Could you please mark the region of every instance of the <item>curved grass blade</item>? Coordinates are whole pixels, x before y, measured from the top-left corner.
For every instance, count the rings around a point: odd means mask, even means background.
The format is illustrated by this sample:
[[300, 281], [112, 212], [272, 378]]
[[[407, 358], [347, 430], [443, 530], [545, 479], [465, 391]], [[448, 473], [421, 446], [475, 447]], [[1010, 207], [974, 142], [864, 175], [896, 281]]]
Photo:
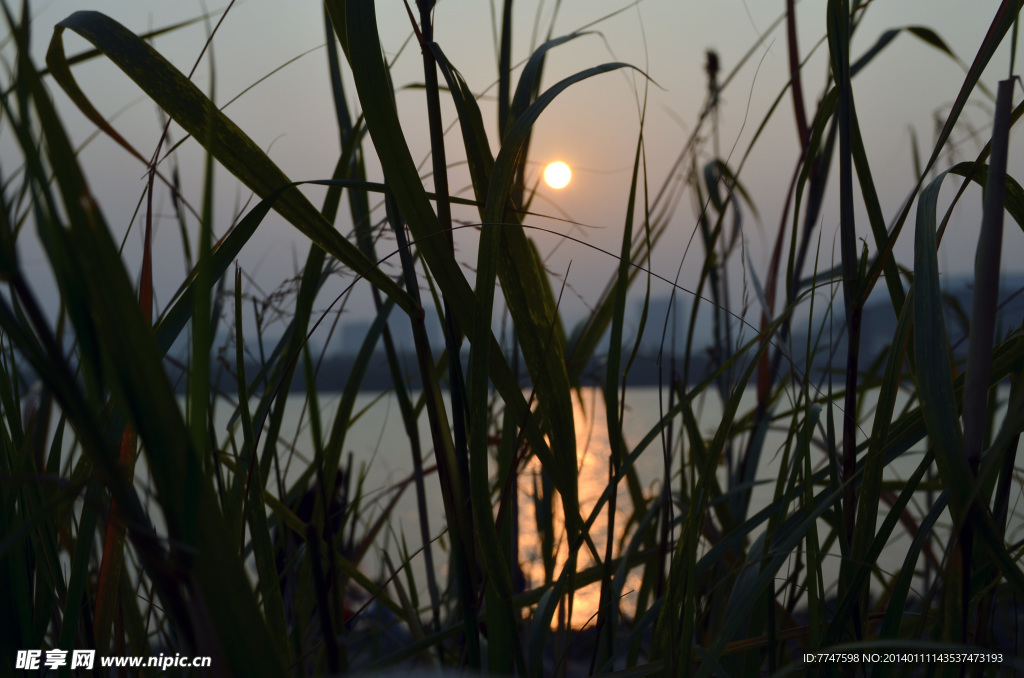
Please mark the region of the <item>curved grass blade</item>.
[[[171, 24], [161, 28], [139, 34], [139, 38], [148, 42], [152, 42], [154, 38], [169, 34], [198, 23], [206, 21], [218, 13], [210, 12], [195, 17]], [[102, 50], [96, 49], [90, 49], [71, 56], [66, 59], [66, 65], [71, 66], [103, 56]], [[49, 68], [44, 68], [39, 71], [40, 76], [49, 75]]]
[[[973, 91], [980, 86], [980, 78], [1009, 29], [1014, 25], [1021, 4], [1016, 0], [1003, 0], [993, 17], [992, 22], [957, 96], [939, 133], [931, 154], [918, 176], [918, 182], [911, 195], [916, 194], [939, 157], [949, 138]], [[882, 266], [887, 264], [890, 255], [889, 250], [898, 238], [912, 208], [913, 201], [909, 198], [889, 232], [889, 248], [880, 252], [878, 257], [873, 264], [867, 278], [873, 281], [880, 275]], [[982, 158], [987, 154], [983, 151]]]
[[990, 367], [999, 292], [999, 276], [1002, 250], [1003, 222], [1010, 121], [1014, 80], [1004, 80], [999, 82], [991, 145], [992, 151], [984, 198], [984, 208], [975, 260], [974, 286], [964, 399], [964, 432], [967, 461], [976, 474], [982, 451], [990, 390]]
[[952, 371], [943, 315], [937, 256], [936, 217], [938, 193], [947, 172], [943, 172], [922, 191], [918, 207], [915, 245], [914, 340], [916, 362], [913, 376], [921, 399], [921, 409], [925, 427], [934, 450], [940, 475], [950, 491], [950, 507], [955, 523], [962, 527], [968, 524], [982, 540], [1000, 571], [1015, 588], [1024, 591], [1024, 576], [1011, 558], [996, 531], [990, 513], [977, 499], [974, 478], [966, 458], [964, 437], [960, 427], [952, 376]]
[[[56, 80], [75, 102], [84, 100], [84, 96], [70, 72], [64, 52], [63, 31], [70, 29], [93, 44], [145, 91], [147, 95], [212, 154], [227, 169], [262, 198], [292, 183], [253, 141], [226, 116], [215, 108], [199, 89], [154, 49], [114, 20], [98, 12], [78, 11], [56, 25], [47, 55], [47, 62]], [[301, 232], [323, 249], [369, 280], [408, 311], [412, 308], [408, 298], [399, 287], [331, 226], [297, 189], [285, 190], [274, 208]], [[98, 124], [89, 110], [80, 104], [80, 110]]]

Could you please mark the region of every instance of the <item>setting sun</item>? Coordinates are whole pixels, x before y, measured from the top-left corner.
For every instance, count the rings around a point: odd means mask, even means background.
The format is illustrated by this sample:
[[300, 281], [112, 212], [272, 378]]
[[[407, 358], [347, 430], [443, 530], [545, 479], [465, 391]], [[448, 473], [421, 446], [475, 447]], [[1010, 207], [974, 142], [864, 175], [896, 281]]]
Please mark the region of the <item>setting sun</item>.
[[544, 171], [544, 178], [547, 184], [553, 188], [557, 189], [561, 189], [568, 185], [572, 177], [571, 171], [568, 165], [560, 161], [549, 164]]

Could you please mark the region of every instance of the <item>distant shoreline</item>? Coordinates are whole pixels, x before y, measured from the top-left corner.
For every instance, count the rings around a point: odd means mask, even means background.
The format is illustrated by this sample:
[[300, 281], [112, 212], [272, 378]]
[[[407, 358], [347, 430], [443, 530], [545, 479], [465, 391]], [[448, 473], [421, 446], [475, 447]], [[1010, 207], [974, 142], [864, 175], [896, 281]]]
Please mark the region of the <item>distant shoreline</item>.
[[[356, 356], [336, 355], [326, 357], [320, 366], [317, 375], [317, 393], [342, 393], [356, 364]], [[661, 383], [668, 383], [670, 371], [667, 360], [664, 369], [660, 368], [655, 358], [639, 357], [632, 363], [628, 374], [627, 387], [657, 386]], [[373, 357], [361, 384], [360, 392], [381, 392], [389, 390], [393, 386], [391, 373], [384, 353], [376, 353]], [[407, 387], [415, 390], [421, 386], [414, 354], [400, 353], [397, 360], [402, 367]], [[589, 362], [582, 374], [581, 386], [599, 386], [605, 371], [604, 356]], [[707, 378], [710, 373], [710, 360], [703, 356], [693, 356], [690, 362], [690, 383], [694, 384]], [[233, 393], [237, 391], [234, 375], [223, 368], [214, 374], [215, 388], [223, 392]], [[296, 370], [289, 392], [303, 392], [306, 388], [305, 379], [301, 370]], [[255, 363], [246, 365], [246, 372], [250, 380], [250, 389], [258, 388], [259, 384], [251, 382], [259, 372], [259, 366]], [[180, 371], [176, 370], [177, 374], [171, 374], [177, 391], [184, 392], [186, 379]], [[529, 387], [529, 377], [523, 370], [519, 375], [520, 384], [524, 387]], [[680, 363], [675, 372], [682, 367]]]

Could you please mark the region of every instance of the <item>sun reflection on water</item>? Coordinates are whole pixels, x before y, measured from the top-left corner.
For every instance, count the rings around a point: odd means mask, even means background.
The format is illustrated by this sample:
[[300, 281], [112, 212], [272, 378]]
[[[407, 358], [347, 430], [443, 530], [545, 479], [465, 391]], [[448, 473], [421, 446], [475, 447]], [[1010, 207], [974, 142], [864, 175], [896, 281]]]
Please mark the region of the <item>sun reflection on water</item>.
[[[540, 586], [559, 577], [569, 557], [569, 548], [560, 498], [556, 494], [551, 500], [554, 563], [553, 572], [546, 572], [544, 553], [546, 548], [542, 532], [538, 525], [535, 499], [539, 490], [543, 494], [540, 461], [533, 456], [519, 473], [519, 543], [521, 567], [528, 588]], [[599, 499], [610, 482], [610, 447], [603, 395], [598, 388], [584, 388], [573, 400], [577, 450], [578, 492], [581, 515], [584, 521], [589, 519]], [[594, 623], [600, 603], [600, 581], [576, 589], [572, 597], [571, 618], [565, 620], [566, 625], [577, 629]], [[624, 481], [619, 484], [614, 525], [614, 557], [619, 557], [628, 520], [634, 509]], [[640, 584], [640, 575], [635, 570], [628, 572], [619, 606], [621, 614], [632, 617], [636, 608], [635, 596]], [[605, 502], [591, 528], [590, 535], [602, 558], [606, 549], [609, 505]], [[580, 549], [576, 567], [578, 573], [596, 564], [588, 548]], [[559, 614], [552, 621], [553, 626], [559, 625]]]

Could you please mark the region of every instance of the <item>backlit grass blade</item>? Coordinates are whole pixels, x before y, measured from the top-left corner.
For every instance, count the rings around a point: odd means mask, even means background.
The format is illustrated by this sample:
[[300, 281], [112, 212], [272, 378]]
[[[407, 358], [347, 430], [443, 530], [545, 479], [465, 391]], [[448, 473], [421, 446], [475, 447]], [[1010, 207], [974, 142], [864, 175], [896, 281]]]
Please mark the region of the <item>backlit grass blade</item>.
[[[912, 193], [916, 193], [939, 158], [974, 90], [980, 87], [980, 77], [1015, 20], [1021, 6], [1020, 0], [1003, 0], [993, 17], [993, 20], [955, 100], [939, 133], [932, 151], [919, 176], [917, 184]], [[908, 200], [889, 231], [889, 243], [895, 243], [912, 209], [912, 201]], [[887, 252], [875, 261], [868, 276], [872, 281], [880, 274], [879, 270], [889, 257]]]
[[913, 637], [912, 633], [904, 633], [901, 627], [905, 624], [904, 611], [913, 586], [913, 579], [917, 561], [926, 543], [930, 538], [933, 527], [947, 507], [949, 496], [948, 492], [943, 492], [921, 522], [920, 527], [909, 548], [891, 597], [888, 609], [883, 619], [880, 636], [887, 639]]
[[503, 141], [510, 128], [535, 100], [541, 88], [541, 78], [547, 54], [549, 50], [583, 36], [590, 35], [590, 32], [579, 32], [548, 40], [537, 48], [531, 55], [523, 69], [516, 87], [514, 96], [509, 104], [507, 124], [501, 126], [500, 130]]
[[[903, 371], [910, 339], [912, 323], [911, 308], [905, 306], [899, 316], [895, 335], [891, 344], [885, 374], [879, 389], [876, 410], [859, 488], [860, 497], [857, 508], [857, 517], [851, 541], [851, 560], [855, 563], [874, 562], [868, 559], [867, 552], [875, 537], [875, 527], [877, 520], [882, 482], [886, 461], [883, 452], [886, 444], [903, 375]], [[846, 595], [860, 595], [854, 583], [846, 589]], [[864, 590], [861, 602], [863, 610], [868, 601], [868, 591]], [[859, 577], [859, 567], [854, 577]]]
[[789, 59], [789, 70], [795, 117], [798, 138], [802, 148], [806, 149], [810, 128], [808, 124], [804, 98], [797, 36], [795, 4], [794, 0], [787, 0], [786, 5], [787, 52]]
[[[811, 134], [804, 160], [801, 165], [796, 183], [789, 252], [786, 274], [787, 299], [795, 299], [797, 283], [802, 274], [807, 250], [811, 241], [811, 236], [819, 216], [835, 148], [836, 127], [835, 113], [838, 102], [838, 88], [832, 87], [823, 96], [811, 127]], [[801, 209], [805, 192], [807, 203], [803, 218], [804, 230], [800, 236]]]
[[[451, 472], [459, 474], [461, 483], [466, 483], [471, 510], [456, 516], [455, 528], [460, 529], [471, 520], [476, 529], [481, 563], [485, 577], [483, 587], [485, 620], [493, 643], [486, 659], [489, 671], [508, 671], [513, 662], [513, 646], [518, 649], [518, 638], [510, 605], [511, 577], [499, 543], [492, 509], [488, 441], [490, 432], [488, 370], [491, 330], [490, 323], [494, 292], [493, 258], [479, 256], [477, 272], [475, 326], [467, 329], [472, 338], [468, 381], [463, 379], [460, 358], [462, 342], [461, 329], [452, 314], [449, 299], [444, 300], [446, 346], [448, 354], [454, 358], [448, 363], [456, 464]], [[440, 227], [446, 232], [453, 259], [455, 253], [447, 173], [447, 154], [441, 117], [437, 65], [433, 51], [426, 47], [433, 42], [432, 2], [419, 0], [421, 45], [423, 57], [437, 215]], [[492, 247], [490, 240], [496, 241], [496, 234], [485, 231], [481, 236], [479, 246], [481, 254]], [[474, 542], [467, 530], [460, 538], [467, 547]], [[470, 643], [470, 665], [475, 667], [475, 643]], [[472, 588], [467, 593], [474, 598], [480, 597]], [[463, 567], [469, 566], [475, 559], [466, 558]], [[477, 628], [467, 628], [467, 634], [476, 634]], [[472, 607], [466, 606], [465, 614], [470, 614]]]
[[[116, 503], [112, 500], [103, 549], [103, 561], [98, 578], [97, 587], [97, 601], [94, 619], [94, 631], [97, 647], [108, 648], [114, 613], [119, 603], [117, 592], [120, 588], [120, 580], [124, 554], [125, 526]], [[133, 477], [137, 450], [137, 437], [131, 427], [126, 427], [121, 442], [119, 457], [128, 478]]]
[[958, 514], [965, 509], [969, 471], [964, 452], [964, 437], [959, 425], [959, 413], [955, 403], [947, 337], [942, 314], [942, 302], [936, 253], [937, 245], [935, 235], [935, 205], [944, 172], [922, 191], [918, 209], [917, 237], [915, 243], [914, 328], [917, 363], [914, 378], [921, 397], [923, 415], [935, 452], [939, 469], [951, 489], [951, 505]]
[[[1020, 229], [1024, 232], [1024, 189], [1010, 174], [1005, 174], [1002, 190], [1004, 201], [1003, 208], [1014, 220]], [[988, 166], [976, 161], [958, 163], [949, 169], [948, 173], [959, 175], [984, 187], [988, 186]]]
[[287, 626], [272, 541], [267, 519], [266, 508], [262, 498], [264, 485], [258, 461], [255, 436], [249, 406], [249, 395], [246, 378], [243, 331], [241, 270], [236, 270], [235, 281], [235, 336], [239, 405], [243, 435], [243, 444], [240, 450], [240, 462], [239, 489], [244, 491], [244, 500], [239, 508], [248, 521], [257, 571], [259, 575], [258, 584], [265, 620], [277, 645], [277, 651], [283, 657], [290, 659], [287, 639]]
[[[612, 480], [619, 475], [620, 467], [625, 456], [620, 403], [620, 383], [624, 392], [625, 374], [621, 367], [624, 316], [631, 258], [630, 246], [633, 239], [634, 210], [637, 199], [637, 186], [643, 150], [643, 135], [638, 138], [623, 231], [616, 287], [616, 300], [612, 323], [607, 369], [604, 381], [605, 419], [608, 427], [610, 476]], [[613, 557], [613, 540], [617, 499], [617, 492], [612, 492], [609, 497], [606, 549], [605, 558], [606, 573], [602, 580], [601, 597], [599, 604], [597, 625], [600, 635], [594, 656], [594, 666], [601, 666], [610, 660], [615, 643], [618, 601], [613, 595], [611, 561]]]
[[[737, 381], [737, 385], [723, 406], [721, 420], [710, 443], [693, 462], [695, 483], [685, 519], [684, 538], [679, 540], [673, 552], [664, 598], [665, 602], [654, 633], [659, 654], [654, 657], [662, 657], [672, 666], [689, 666], [691, 645], [687, 640], [691, 635], [698, 595], [696, 588], [700, 526], [708, 510], [713, 504], [721, 510], [728, 508], [718, 498], [715, 488], [717, 481], [715, 471], [724, 452], [743, 392], [757, 368], [759, 358], [770, 344], [755, 339], [719, 368], [719, 374], [732, 367], [730, 363], [742, 355], [749, 361]], [[691, 444], [695, 450], [704, 447], [699, 431], [691, 433]], [[785, 314], [771, 324], [770, 332], [774, 332], [785, 318]], [[744, 615], [754, 600], [747, 598]]]
[[[214, 248], [211, 254], [209, 282], [219, 281], [266, 216], [273, 207], [274, 203], [287, 188], [282, 188], [272, 192], [263, 200], [256, 204]], [[157, 343], [161, 351], [167, 353], [192, 316], [195, 306], [196, 284], [194, 273], [175, 295], [174, 299], [156, 325], [155, 332]]]
[[[425, 483], [422, 460], [423, 454], [416, 413], [406, 387], [396, 351], [386, 325], [383, 335], [385, 349], [400, 412], [409, 442], [415, 476], [415, 486], [426, 577], [433, 618], [433, 629], [440, 628], [440, 601], [428, 520]], [[346, 97], [342, 86], [341, 65], [337, 55], [336, 39], [328, 8], [324, 6], [324, 26], [328, 41], [328, 58], [336, 111], [341, 132], [343, 147], [339, 168], [347, 157], [351, 157], [349, 175], [357, 181], [366, 181], [366, 176], [361, 147], [354, 142], [363, 137], [366, 128], [360, 123], [357, 127], [353, 127]], [[351, 218], [356, 230], [357, 244], [371, 260], [377, 260], [367, 191], [355, 190], [348, 193]], [[379, 315], [383, 306], [379, 292], [373, 287], [374, 304]]]
[[509, 125], [510, 101], [512, 69], [511, 59], [513, 19], [513, 0], [504, 0], [500, 28], [501, 32], [498, 62], [498, 134], [503, 137]]
[[[875, 267], [871, 270], [878, 270], [884, 277], [893, 309], [897, 316], [901, 313], [906, 297], [896, 263], [890, 254], [896, 238], [888, 234], [882, 210], [881, 203], [871, 171], [857, 114], [853, 110], [851, 128], [851, 152], [859, 183], [861, 196], [864, 201], [877, 252], [877, 257], [882, 263], [881, 267]], [[874, 286], [875, 279], [868, 276], [861, 283], [859, 294], [861, 300], [866, 301]]]
[[976, 500], [973, 477], [965, 455], [965, 445], [953, 385], [952, 372], [943, 316], [937, 257], [936, 228], [936, 203], [945, 171], [934, 180], [922, 191], [918, 207], [915, 246], [914, 323], [914, 343], [916, 354], [914, 378], [921, 401], [922, 414], [940, 474], [950, 491], [950, 511], [957, 524], [966, 525], [968, 521], [1001, 572], [1017, 588], [1024, 588], [1024, 577], [1012, 560], [995, 531], [990, 514]]
[[[876, 534], [869, 535], [870, 545], [857, 554], [859, 559], [850, 581], [850, 587], [842, 592], [834, 617], [823, 640], [823, 647], [833, 646], [840, 641], [856, 608], [863, 609], [865, 595], [868, 587], [872, 567], [878, 560], [893, 534], [903, 513], [913, 498], [919, 484], [932, 461], [930, 454], [925, 457], [905, 483], [897, 499], [886, 515]], [[905, 610], [908, 589], [899, 586], [909, 583], [915, 570], [915, 562], [919, 552], [911, 548], [898, 581], [895, 599], [890, 601], [890, 609]], [[922, 524], [914, 541], [921, 542], [930, 534], [930, 525]], [[898, 634], [889, 638], [900, 638]], [[938, 506], [946, 506], [941, 501]], [[939, 508], [935, 516], [942, 512]], [[873, 498], [868, 496], [867, 501]]]
[[[68, 584], [65, 594], [65, 606], [58, 646], [69, 653], [75, 646], [75, 639], [78, 632], [78, 625], [84, 608], [88, 610], [85, 598], [94, 546], [94, 536], [98, 521], [96, 506], [102, 499], [103, 489], [98, 485], [93, 485], [86, 491], [85, 500], [91, 506], [83, 511], [78, 527], [77, 537], [68, 580]], [[106, 650], [108, 644], [96, 645]], [[112, 601], [116, 606], [117, 598], [113, 597]], [[109, 632], [104, 641], [109, 642]], [[117, 577], [112, 581], [117, 585]]]
[[[423, 312], [411, 317], [417, 361], [424, 378], [423, 398], [429, 423], [445, 512], [452, 541], [452, 558], [456, 591], [465, 637], [469, 665], [475, 668], [481, 667], [479, 612], [480, 596], [478, 592], [479, 577], [478, 554], [473, 526], [475, 507], [480, 505], [480, 498], [469, 497], [471, 490], [465, 448], [457, 449], [437, 378], [429, 379], [425, 376], [433, 373], [434, 363], [423, 319]], [[412, 255], [408, 247], [399, 209], [390, 195], [386, 205], [389, 221], [398, 244], [407, 286], [417, 303], [419, 303], [419, 290]], [[446, 321], [446, 342], [450, 347], [459, 344], [453, 335], [454, 326]], [[459, 368], [449, 369], [451, 379], [461, 379]], [[460, 418], [466, 416], [464, 411], [456, 411], [454, 402], [452, 417]], [[452, 306], [445, 302], [444, 307], [450, 311]], [[465, 439], [460, 439], [459, 444], [465, 446]], [[491, 497], [488, 486], [486, 496]], [[459, 384], [452, 387], [462, 390]]]
[[[206, 600], [206, 609], [217, 630], [219, 642], [234, 669], [255, 675], [277, 673], [281, 664], [258, 617], [258, 611], [241, 562], [223, 540], [224, 525], [211, 487], [199, 469], [199, 451], [194, 449], [163, 367], [150, 325], [142, 315], [120, 257], [88, 188], [46, 93], [36, 85], [32, 99], [46, 133], [47, 149], [70, 225], [67, 230], [52, 229], [53, 245], [66, 251], [89, 252], [91, 256], [81, 258], [81, 267], [62, 274], [77, 277], [66, 281], [83, 289], [94, 326], [80, 328], [98, 334], [98, 365], [116, 403], [142, 438], [167, 524], [174, 538], [204, 552], [188, 566], [197, 588]], [[180, 593], [166, 591], [172, 598]]]
[[[194, 309], [191, 324], [191, 362], [189, 374], [190, 382], [187, 401], [188, 411], [188, 422], [195, 449], [201, 454], [203, 467], [208, 469], [206, 455], [210, 445], [208, 416], [210, 411], [211, 377], [211, 356], [216, 328], [216, 319], [213, 315], [211, 256], [213, 236], [214, 190], [214, 166], [212, 154], [207, 150], [204, 160], [203, 185], [203, 196], [198, 238], [198, 261], [196, 269], [196, 283], [197, 293], [194, 299]], [[205, 140], [207, 148], [212, 145], [213, 127], [210, 123], [215, 109], [212, 99], [206, 102]], [[215, 79], [211, 78], [211, 97], [214, 96]]]
[[999, 279], [1001, 258], [1006, 169], [1009, 146], [1009, 119], [1015, 80], [1004, 80], [999, 83], [991, 146], [992, 150], [984, 199], [984, 210], [975, 258], [974, 286], [964, 401], [964, 432], [967, 460], [973, 472], [977, 471], [983, 447], [987, 414], [991, 352], [995, 332], [996, 308], [999, 298]]
[[[806, 507], [800, 512], [789, 517], [780, 528], [772, 553], [760, 567], [760, 574], [748, 576], [733, 589], [732, 596], [740, 595], [745, 603], [736, 606], [725, 620], [719, 635], [714, 638], [709, 649], [711, 656], [720, 656], [727, 642], [743, 624], [750, 613], [750, 608], [759, 593], [763, 591], [776, 576], [793, 549], [805, 536], [813, 523], [826, 512], [838, 497], [836, 493], [824, 494], [814, 507]], [[711, 675], [711, 667], [702, 664], [696, 675], [701, 676]], [[747, 568], [746, 573], [751, 571], [755, 568]]]
[[[118, 594], [124, 555], [125, 526], [116, 503], [112, 500], [104, 543], [103, 560], [98, 577], [97, 590], [97, 601], [93, 624], [97, 647], [108, 648], [114, 614], [118, 604]], [[153, 295], [152, 240], [153, 215], [152, 210], [152, 182], [147, 195], [146, 225], [143, 246], [143, 258], [140, 274], [139, 293], [139, 305], [147, 322], [152, 323]], [[126, 426], [121, 438], [119, 458], [128, 478], [133, 480], [137, 456], [137, 434], [130, 426]]]
[[993, 514], [999, 531], [1005, 535], [1010, 514], [1010, 497], [1014, 483], [1015, 464], [1018, 448], [1020, 432], [1024, 427], [1024, 390], [1021, 383], [1022, 376], [1019, 372], [1013, 376], [1010, 397], [1006, 417], [989, 451], [986, 452], [979, 475], [979, 484], [984, 487], [993, 485], [989, 479], [998, 473], [998, 480], [994, 482]]
[[[54, 190], [62, 193], [71, 214], [83, 228], [85, 219], [103, 220], [90, 196], [59, 121], [29, 59], [19, 59], [18, 105], [25, 116], [19, 119], [5, 104], [5, 114], [14, 122], [13, 127], [25, 153], [28, 182], [37, 219], [36, 224], [54, 268], [59, 286], [70, 291], [65, 301], [75, 298], [84, 303], [82, 308], [67, 307], [72, 311], [79, 343], [97, 362], [83, 370], [87, 389], [95, 393], [96, 379], [100, 370], [93, 325], [88, 313], [87, 290], [81, 283], [83, 276], [76, 258], [71, 257], [67, 234], [58, 224]], [[14, 310], [0, 296], [0, 326], [17, 345], [42, 382], [51, 392], [74, 428], [81, 446], [121, 507], [142, 560], [148, 566], [167, 561], [166, 551], [153, 533], [134, 489], [124, 481], [104, 432], [100, 430], [102, 420], [97, 403], [79, 390], [78, 380], [64, 360], [36, 299], [19, 270], [9, 276]], [[184, 632], [190, 627], [182, 595], [160, 568], [150, 573], [169, 616], [181, 624]], [[49, 139], [48, 150], [54, 161], [55, 181], [43, 167], [35, 134], [25, 126], [32, 103], [37, 107], [40, 128]], [[28, 54], [23, 38], [18, 34], [20, 52]], [[133, 299], [127, 308], [138, 308]]]
[[[558, 465], [553, 477], [571, 478], [568, 495], [563, 489], [563, 501], [575, 502], [575, 483], [576, 465], [574, 420], [569, 381], [564, 358], [564, 340], [556, 331], [560, 324], [543, 267], [534, 247], [528, 240], [522, 230], [514, 226], [501, 227], [497, 234], [500, 247], [495, 243], [489, 253], [480, 255], [495, 257], [509, 312], [517, 326], [517, 334], [542, 413], [551, 426], [552, 446], [559, 454], [554, 461]], [[514, 122], [504, 138], [490, 177], [485, 205], [481, 215], [485, 230], [504, 222], [517, 166], [522, 159], [520, 154], [534, 124], [546, 107], [563, 91], [574, 84], [599, 74], [630, 67], [626, 64], [612, 63], [585, 70], [562, 80], [543, 92]], [[566, 505], [567, 525], [572, 532], [580, 528], [572, 515], [579, 511], [576, 506]]]
[[1003, 0], [993, 16], [993, 20], [975, 58], [939, 135], [934, 149], [925, 169], [926, 173], [937, 159], [941, 150], [948, 139], [973, 90], [979, 86], [980, 77], [1008, 31], [1015, 24], [1017, 15], [1021, 8], [1020, 0]]
[[[67, 68], [63, 45], [63, 31], [69, 29], [91, 42], [134, 81], [183, 128], [201, 144], [209, 144], [208, 151], [227, 169], [261, 197], [290, 184], [289, 180], [261, 149], [224, 114], [216, 110], [205, 95], [153, 48], [112, 19], [97, 12], [80, 11], [73, 14], [56, 26], [47, 56], [47, 62], [56, 81], [69, 92], [81, 92]], [[311, 240], [370, 281], [409, 311], [408, 299], [393, 281], [379, 271], [350, 243], [331, 227], [298, 190], [287, 190], [274, 206], [276, 210]]]
[[[403, 217], [411, 230], [419, 253], [423, 257], [461, 327], [472, 327], [476, 305], [472, 290], [450, 253], [404, 140], [394, 103], [389, 94], [387, 71], [383, 63], [373, 8], [364, 1], [344, 4], [328, 0], [328, 8], [342, 46], [350, 57], [360, 102], [388, 183]], [[548, 446], [535, 423], [531, 425], [528, 406], [493, 337], [489, 369], [492, 380], [505, 402], [526, 425], [527, 434], [535, 453], [551, 467], [555, 468]], [[569, 488], [573, 480], [556, 472], [555, 482], [561, 488]]]
[[[211, 12], [165, 26], [161, 28], [139, 34], [140, 38], [151, 43], [157, 37], [164, 36], [212, 18], [216, 14]], [[99, 49], [90, 49], [71, 56], [66, 59], [66, 65], [71, 66], [104, 56]], [[41, 77], [50, 73], [48, 67], [39, 70]]]
[[404, 138], [391, 92], [387, 70], [382, 58], [373, 3], [362, 1], [344, 2], [327, 2], [338, 36], [349, 58], [365, 120], [383, 169], [385, 178], [416, 241], [418, 249], [451, 303], [457, 306], [471, 306], [472, 291], [456, 265], [447, 244], [447, 240], [432, 209]]
[[[446, 353], [453, 358], [448, 364], [449, 387], [454, 464], [449, 470], [455, 488], [465, 487], [469, 503], [461, 491], [454, 492], [458, 512], [449, 514], [459, 532], [465, 556], [460, 567], [468, 582], [478, 577], [474, 541], [470, 524], [475, 525], [484, 577], [484, 607], [484, 613], [494, 639], [493, 651], [487, 655], [488, 669], [506, 671], [512, 663], [512, 646], [518, 647], [518, 639], [508, 602], [511, 592], [510, 574], [501, 555], [490, 502], [489, 457], [487, 446], [490, 414], [487, 393], [488, 351], [490, 347], [490, 313], [476, 312], [476, 326], [471, 331], [480, 341], [471, 348], [471, 375], [468, 380], [463, 376], [461, 357], [464, 331], [452, 312], [450, 300], [443, 296], [442, 301]], [[429, 45], [434, 42], [433, 0], [417, 0], [420, 18], [418, 36], [421, 43], [437, 221], [445, 235], [453, 261], [455, 254], [444, 125], [442, 121], [437, 61]], [[471, 667], [482, 666], [478, 657], [476, 610], [479, 597], [474, 584], [462, 592]], [[417, 343], [417, 353], [425, 367], [430, 350], [421, 330]], [[413, 285], [407, 253], [403, 255], [409, 287]], [[478, 269], [476, 280], [488, 280], [487, 274]], [[489, 324], [482, 332], [477, 329], [485, 321]], [[474, 357], [485, 356], [473, 367]], [[477, 295], [482, 310], [490, 302], [481, 302]], [[402, 226], [393, 222], [396, 234]], [[416, 322], [417, 328], [422, 330], [422, 322]]]
[[[843, 478], [851, 477], [856, 461], [856, 423], [853, 419], [857, 404], [857, 379], [862, 303], [858, 297], [860, 283], [856, 242], [852, 165], [852, 130], [854, 118], [854, 106], [850, 67], [850, 40], [851, 28], [850, 6], [848, 0], [830, 0], [828, 8], [829, 43], [833, 78], [836, 82], [839, 97], [836, 112], [840, 149], [839, 153], [840, 185], [840, 246], [843, 275], [843, 295], [847, 336], [847, 355], [845, 367], [845, 395], [843, 425]], [[843, 511], [847, 532], [852, 533], [855, 519], [856, 489], [852, 483], [845, 483]]]
[[[487, 187], [494, 163], [481, 115], [473, 94], [459, 72], [448, 62], [436, 44], [433, 49], [446, 80], [458, 113], [475, 193], [482, 205], [487, 193]], [[573, 344], [568, 360], [569, 382], [574, 385], [578, 384], [580, 373], [611, 321], [614, 304], [613, 287], [608, 287], [598, 310], [586, 325], [586, 330]], [[664, 223], [650, 239], [638, 239], [639, 247], [648, 252], [651, 245], [664, 230]], [[640, 269], [632, 265], [629, 270], [629, 280], [633, 280]], [[505, 218], [514, 222], [520, 217], [506, 212]]]
[[[910, 25], [905, 27], [886, 30], [880, 34], [874, 45], [858, 58], [851, 66], [851, 73], [855, 75], [876, 57], [894, 40], [904, 31], [947, 56], [958, 63], [966, 72], [967, 66], [961, 62], [957, 56], [939, 34], [929, 27], [920, 25]], [[987, 93], [989, 91], [982, 85], [978, 85]]]

